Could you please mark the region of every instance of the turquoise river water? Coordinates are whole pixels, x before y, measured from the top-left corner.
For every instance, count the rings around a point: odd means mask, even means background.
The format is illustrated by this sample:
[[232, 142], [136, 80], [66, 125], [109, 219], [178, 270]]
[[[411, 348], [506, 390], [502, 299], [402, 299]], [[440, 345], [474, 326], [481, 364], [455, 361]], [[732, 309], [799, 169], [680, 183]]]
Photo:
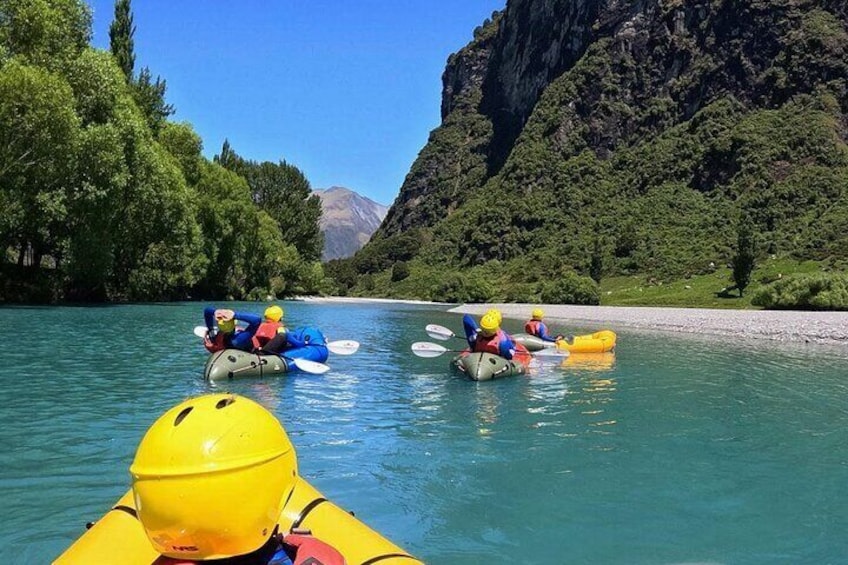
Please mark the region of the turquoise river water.
[[[85, 523], [99, 518], [130, 486], [128, 469], [139, 441], [148, 426], [168, 408], [187, 397], [213, 391], [231, 391], [257, 400], [281, 418], [297, 450], [301, 474], [332, 500], [427, 563], [791, 564], [848, 563], [848, 350], [696, 338], [620, 330], [616, 357], [546, 364], [529, 375], [476, 384], [448, 371], [448, 356], [424, 360], [411, 355], [410, 343], [429, 340], [423, 326], [435, 322], [461, 332], [460, 318], [437, 305], [286, 302], [288, 325], [316, 324], [332, 339], [356, 339], [363, 344], [354, 357], [330, 356], [328, 374], [249, 379], [212, 386], [200, 379], [206, 354], [191, 329], [202, 322], [202, 303], [84, 307], [0, 308], [0, 324], [8, 330], [2, 349], [5, 399], [0, 406], [0, 490], [4, 516], [0, 523], [0, 563], [49, 563], [83, 533]], [[554, 327], [568, 334], [601, 328]], [[234, 306], [260, 312], [265, 304], [246, 303]], [[506, 320], [506, 330], [518, 331], [519, 322]]]

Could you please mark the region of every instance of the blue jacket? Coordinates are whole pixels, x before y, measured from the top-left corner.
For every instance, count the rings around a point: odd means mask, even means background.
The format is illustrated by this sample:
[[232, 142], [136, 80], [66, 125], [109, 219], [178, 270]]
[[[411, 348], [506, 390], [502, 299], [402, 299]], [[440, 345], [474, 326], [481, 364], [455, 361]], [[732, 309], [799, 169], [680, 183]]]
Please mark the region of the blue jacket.
[[[534, 335], [547, 342], [556, 342], [557, 338], [548, 334], [547, 326], [541, 320], [530, 320], [525, 325], [525, 331], [530, 334]], [[534, 332], [532, 327], [534, 324], [536, 327]]]

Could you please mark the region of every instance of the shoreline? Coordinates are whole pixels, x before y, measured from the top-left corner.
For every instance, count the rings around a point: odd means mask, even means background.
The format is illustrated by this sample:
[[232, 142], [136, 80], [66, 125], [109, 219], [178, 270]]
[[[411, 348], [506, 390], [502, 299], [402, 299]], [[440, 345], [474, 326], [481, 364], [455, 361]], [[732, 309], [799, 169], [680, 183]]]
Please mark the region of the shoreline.
[[479, 315], [491, 308], [498, 308], [505, 318], [523, 321], [528, 319], [533, 308], [542, 308], [545, 313], [545, 322], [558, 327], [562, 325], [595, 327], [595, 330], [625, 328], [728, 337], [754, 338], [774, 341], [828, 345], [848, 345], [848, 312], [818, 312], [775, 310], [735, 310], [659, 307], [581, 306], [569, 305], [521, 304], [510, 303], [506, 304], [463, 304], [450, 309], [454, 313]]
[[490, 308], [498, 308], [506, 319], [523, 322], [529, 319], [532, 308], [542, 308], [549, 326], [585, 327], [592, 331], [623, 328], [729, 338], [753, 339], [785, 343], [848, 346], [848, 312], [820, 312], [780, 310], [740, 310], [639, 306], [589, 306], [518, 303], [458, 304], [416, 300], [350, 297], [304, 297], [299, 299], [307, 302], [344, 303], [392, 303], [446, 307], [449, 313], [480, 315]]

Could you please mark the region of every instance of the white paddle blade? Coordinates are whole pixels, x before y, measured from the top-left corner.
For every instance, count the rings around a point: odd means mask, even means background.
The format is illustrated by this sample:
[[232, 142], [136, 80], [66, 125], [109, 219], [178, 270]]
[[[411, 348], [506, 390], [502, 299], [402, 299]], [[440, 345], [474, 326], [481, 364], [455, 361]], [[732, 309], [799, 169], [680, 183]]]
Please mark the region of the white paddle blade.
[[195, 326], [193, 330], [194, 335], [195, 335], [200, 338], [205, 338], [207, 333], [207, 329], [206, 326]]
[[360, 346], [359, 342], [352, 340], [338, 340], [336, 341], [328, 342], [327, 347], [330, 352], [340, 355], [351, 355], [357, 352]]
[[417, 342], [411, 345], [412, 352], [417, 356], [424, 358], [430, 358], [437, 357], [448, 351], [447, 349], [437, 344], [428, 342]]
[[325, 364], [304, 359], [298, 358], [292, 358], [294, 359], [289, 359], [297, 368], [305, 372], [313, 374], [323, 374], [330, 370], [329, 366]]
[[431, 324], [426, 326], [425, 330], [430, 337], [435, 339], [444, 341], [457, 336], [451, 330], [445, 327], [435, 324]]
[[570, 354], [570, 352], [566, 350], [558, 350], [554, 348], [547, 348], [546, 348], [533, 352], [533, 355], [538, 357], [553, 358], [563, 359], [568, 357]]

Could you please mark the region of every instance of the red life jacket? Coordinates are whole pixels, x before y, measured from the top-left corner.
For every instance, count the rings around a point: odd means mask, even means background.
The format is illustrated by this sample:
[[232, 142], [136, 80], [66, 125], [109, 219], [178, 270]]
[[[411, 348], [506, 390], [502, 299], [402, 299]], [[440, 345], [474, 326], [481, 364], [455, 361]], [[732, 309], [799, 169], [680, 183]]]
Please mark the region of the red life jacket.
[[277, 335], [279, 328], [283, 327], [282, 323], [278, 322], [271, 322], [265, 321], [259, 326], [252, 339], [254, 349], [258, 349], [264, 346], [273, 338]]
[[499, 347], [505, 336], [504, 332], [499, 329], [493, 336], [489, 337], [484, 336], [482, 333], [478, 333], [475, 341], [474, 352], [485, 352], [500, 355], [500, 351]]
[[542, 322], [538, 320], [530, 320], [524, 325], [525, 332], [531, 335], [536, 336], [540, 336], [541, 330], [540, 332], [540, 327], [542, 324]]

